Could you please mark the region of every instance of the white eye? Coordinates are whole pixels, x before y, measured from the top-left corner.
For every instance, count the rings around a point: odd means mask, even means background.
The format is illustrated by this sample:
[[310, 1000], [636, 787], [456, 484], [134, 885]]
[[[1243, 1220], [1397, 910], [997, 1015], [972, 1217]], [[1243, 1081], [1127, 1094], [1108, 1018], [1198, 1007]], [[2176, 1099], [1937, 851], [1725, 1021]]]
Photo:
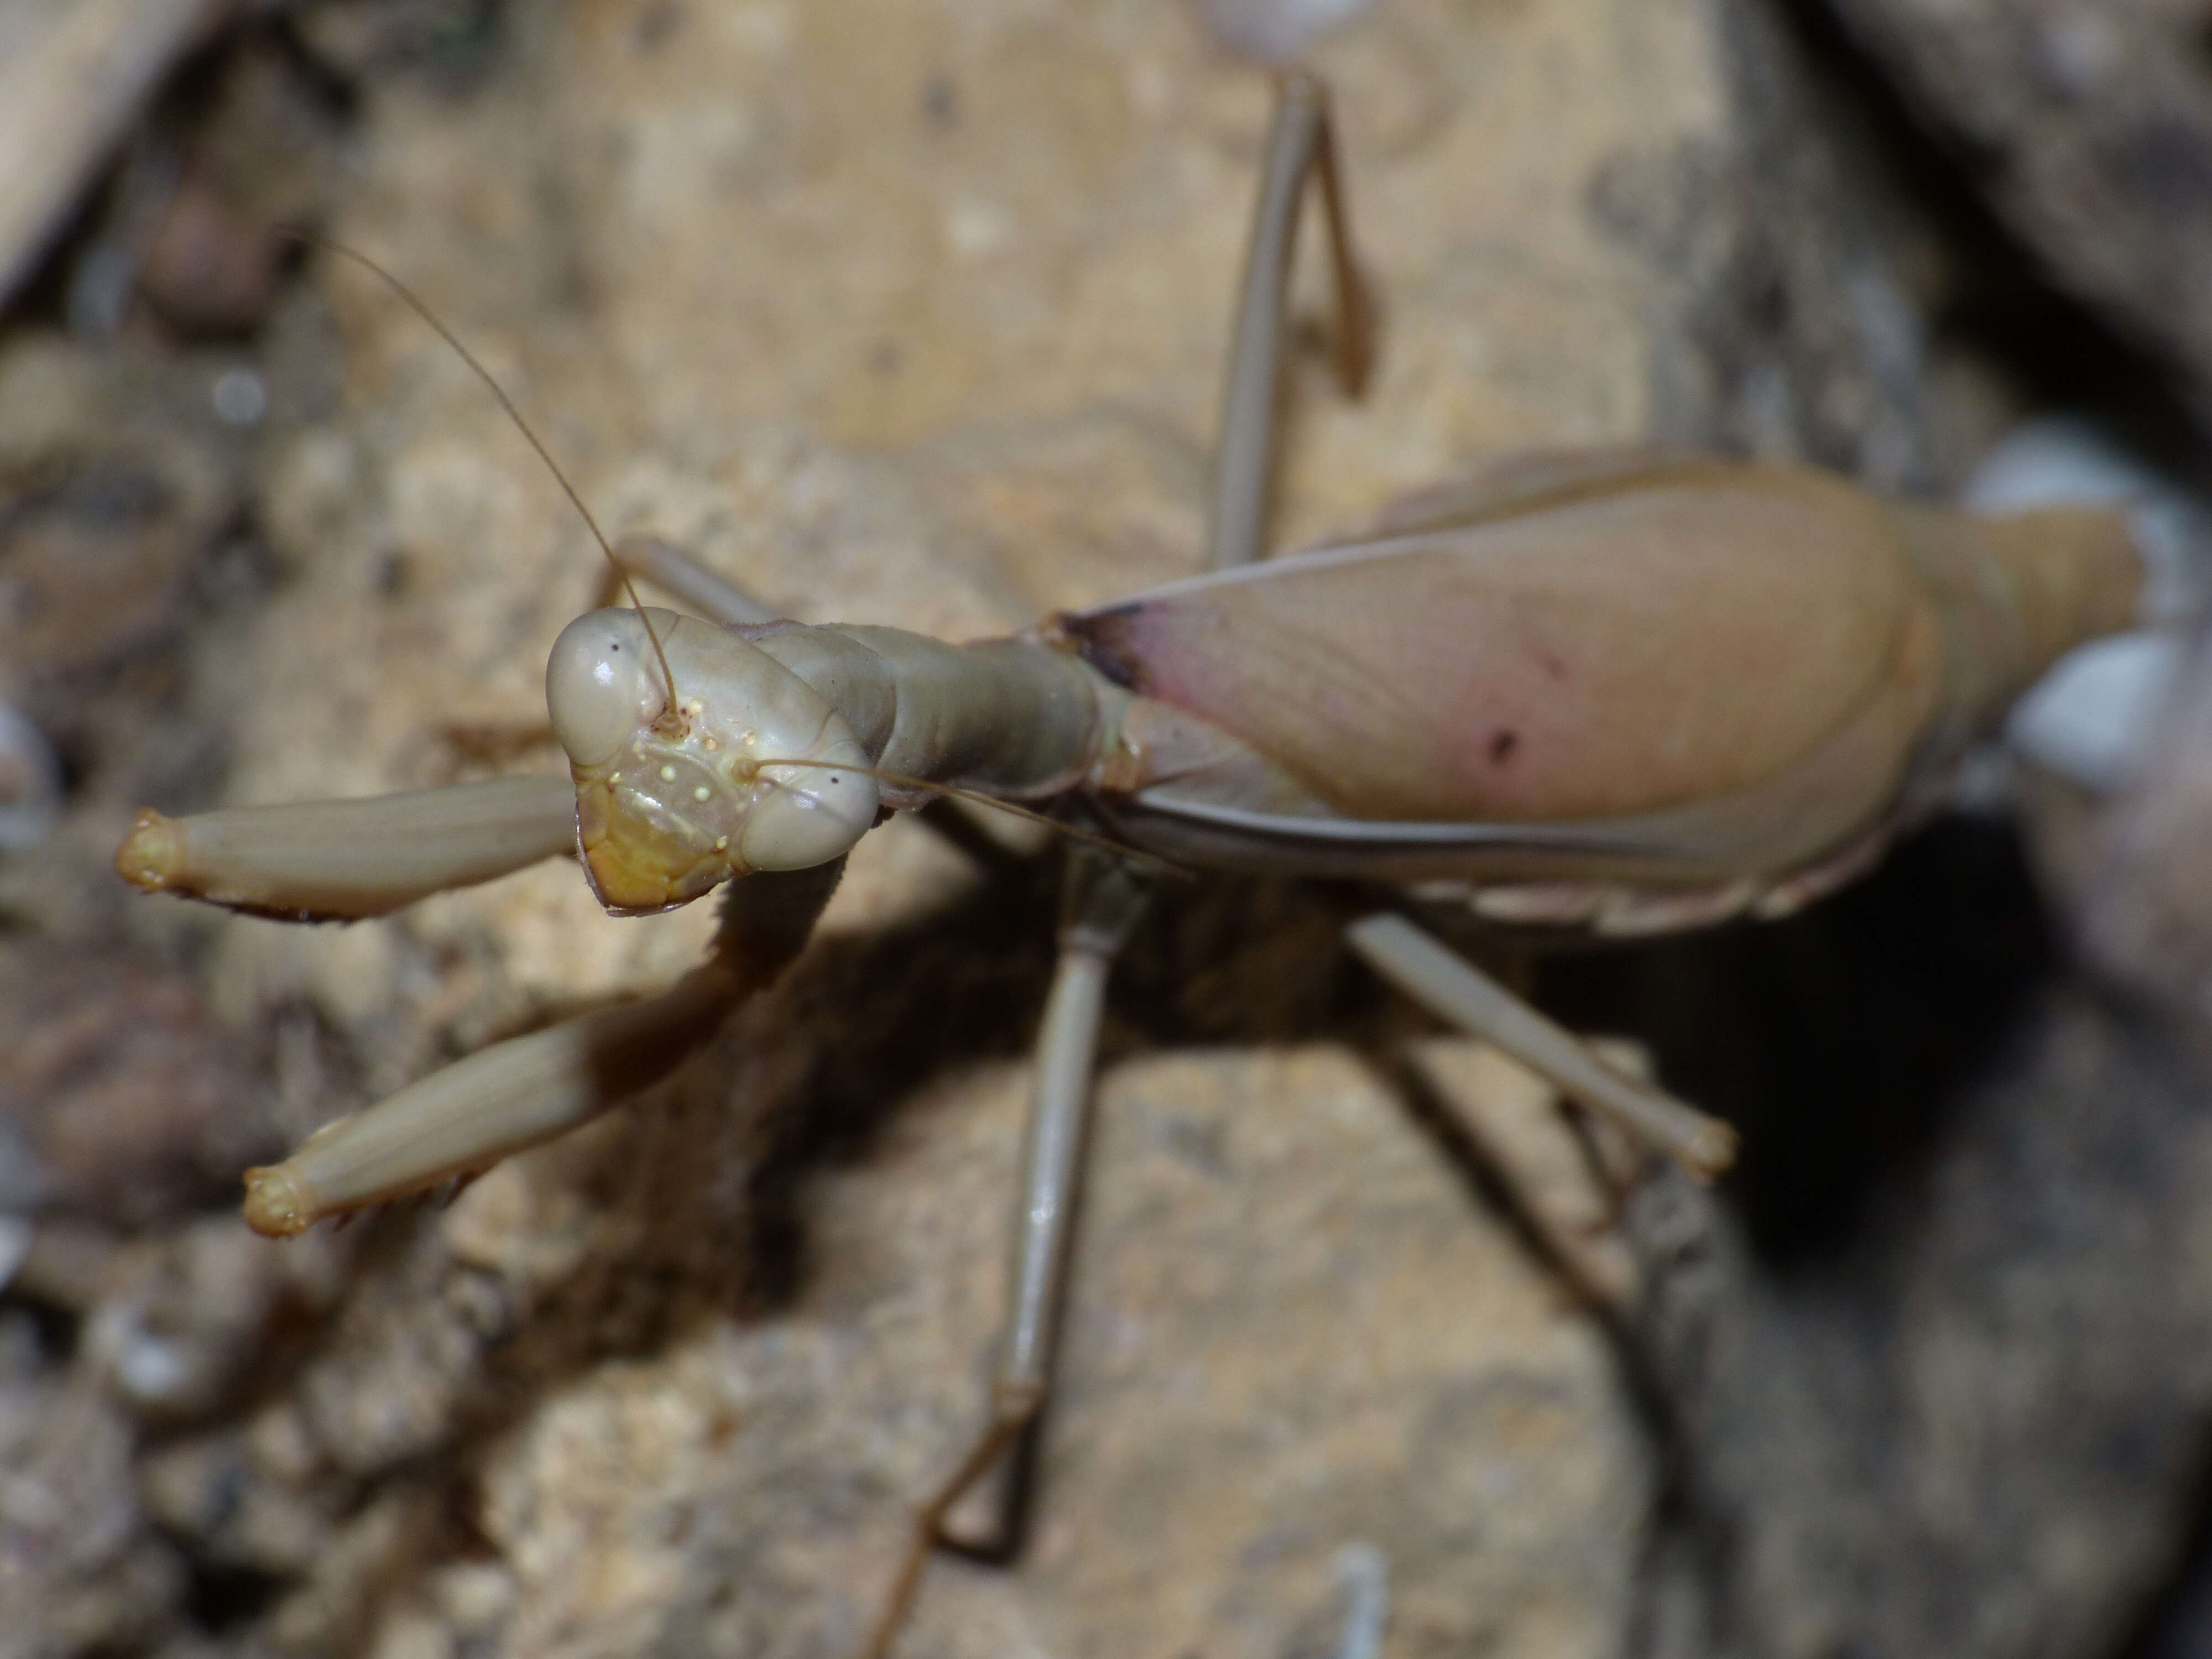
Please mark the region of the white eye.
[[549, 714], [556, 736], [576, 765], [590, 768], [606, 763], [656, 711], [659, 681], [650, 670], [651, 644], [636, 614], [624, 610], [601, 610], [572, 622], [556, 641], [547, 662], [546, 688]]
[[[759, 775], [769, 786], [748, 813], [737, 851], [746, 868], [763, 871], [805, 868], [822, 864], [847, 852], [873, 823], [879, 803], [875, 779], [866, 769], [846, 771], [823, 767], [779, 767], [772, 763], [763, 766]], [[846, 732], [843, 721], [831, 715], [820, 749], [820, 758], [866, 767], [865, 753]]]

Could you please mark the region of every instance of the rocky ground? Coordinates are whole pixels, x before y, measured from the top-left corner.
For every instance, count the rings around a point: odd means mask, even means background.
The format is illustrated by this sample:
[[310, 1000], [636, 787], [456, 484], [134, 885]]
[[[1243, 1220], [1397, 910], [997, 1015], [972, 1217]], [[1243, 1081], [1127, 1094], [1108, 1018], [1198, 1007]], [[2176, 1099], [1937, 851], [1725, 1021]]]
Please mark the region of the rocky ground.
[[[978, 635], [1186, 573], [1197, 556], [1221, 351], [1269, 92], [1171, 3], [315, 1], [254, 13], [188, 67], [0, 332], [0, 690], [58, 755], [58, 821], [0, 856], [0, 1243], [15, 1266], [0, 1322], [0, 1655], [842, 1655], [858, 1643], [918, 1495], [975, 1419], [997, 1308], [1026, 1045], [1049, 963], [1052, 875], [1019, 834], [979, 857], [905, 822], [872, 836], [790, 981], [638, 1107], [491, 1174], [458, 1200], [271, 1247], [233, 1217], [237, 1170], [460, 1052], [681, 972], [712, 918], [607, 919], [564, 863], [354, 927], [288, 927], [131, 895], [106, 867], [133, 810], [367, 793], [559, 764], [543, 730], [543, 653], [600, 579], [589, 536], [465, 365], [374, 278], [264, 230], [305, 222], [398, 271], [500, 375], [609, 527], [668, 534], [793, 614]], [[1941, 830], [1863, 890], [1788, 928], [1537, 973], [1564, 1012], [1642, 1036], [1665, 1075], [1746, 1121], [1747, 1178], [1721, 1201], [1658, 1176], [1616, 1209], [1543, 1091], [1487, 1051], [1436, 1036], [1342, 954], [1333, 895], [1216, 881], [1149, 921], [1117, 982], [1085, 1235], [1032, 1539], [1016, 1568], [933, 1567], [905, 1652], [1334, 1656], [1362, 1585], [1388, 1584], [1387, 1655], [2100, 1654], [2150, 1616], [2193, 1523], [2212, 1348], [2192, 1265], [2205, 1224], [2203, 1085], [2166, 1033], [2058, 966], [2006, 831]], [[1281, 471], [1279, 538], [1298, 544], [1502, 450], [1646, 440], [1824, 462], [1893, 489], [1947, 489], [2025, 405], [2012, 369], [1941, 325], [1974, 272], [1789, 20], [1756, 0], [1392, 0], [1316, 53], [1340, 99], [1356, 226], [1384, 313], [1379, 374], [1356, 407], [1328, 385], [1315, 269]]]
[[2171, 381], [2202, 420], [2212, 405], [2212, 307], [2206, 300], [2212, 245], [2205, 210], [2212, 202], [2212, 43], [2200, 8], [2164, 0], [1834, 0], [1833, 9], [1851, 40], [1888, 74], [1895, 95], [1928, 130], [1943, 166], [1971, 186], [2001, 233], [2030, 251], [2055, 284], [2085, 300], [2136, 359], [2111, 353], [2114, 363]]

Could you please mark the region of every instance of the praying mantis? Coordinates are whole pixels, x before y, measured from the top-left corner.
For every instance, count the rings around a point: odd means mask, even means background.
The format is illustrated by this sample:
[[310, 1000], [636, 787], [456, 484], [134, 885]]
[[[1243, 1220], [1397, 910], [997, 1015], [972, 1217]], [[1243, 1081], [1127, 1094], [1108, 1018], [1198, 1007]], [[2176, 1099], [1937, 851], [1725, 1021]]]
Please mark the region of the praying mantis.
[[[117, 862], [139, 887], [299, 920], [370, 917], [573, 850], [610, 911], [647, 915], [731, 884], [711, 959], [665, 994], [494, 1046], [317, 1133], [283, 1164], [249, 1174], [248, 1219], [276, 1236], [468, 1175], [587, 1121], [668, 1073], [801, 951], [851, 846], [884, 815], [955, 792], [1052, 812], [1073, 838], [1058, 963], [1038, 1042], [1008, 1321], [986, 1425], [918, 1509], [911, 1541], [866, 1652], [889, 1653], [952, 1504], [1006, 1462], [1048, 1391], [1098, 1028], [1111, 964], [1167, 864], [1392, 884], [1507, 927], [1628, 937], [1789, 912], [1857, 873], [1934, 802], [1966, 746], [2067, 646], [2131, 621], [2140, 572], [2118, 518], [2065, 511], [1990, 521], [1876, 500], [1823, 475], [1612, 452], [1535, 457], [1402, 504], [1359, 540], [1290, 558], [1261, 559], [1288, 266], [1302, 203], [1319, 198], [1336, 286], [1340, 378], [1358, 387], [1370, 337], [1324, 93], [1295, 74], [1284, 79], [1261, 180], [1224, 402], [1206, 575], [1051, 620], [1025, 636], [959, 647], [895, 630], [784, 622], [665, 543], [631, 538], [614, 550], [624, 570], [675, 592], [695, 613], [604, 608], [573, 623], [551, 651], [547, 704], [573, 777], [509, 780], [395, 797], [139, 819]], [[1706, 1176], [1728, 1164], [1728, 1128], [1606, 1062], [1433, 939], [1399, 902], [1382, 897], [1350, 929], [1352, 948], [1389, 981]]]

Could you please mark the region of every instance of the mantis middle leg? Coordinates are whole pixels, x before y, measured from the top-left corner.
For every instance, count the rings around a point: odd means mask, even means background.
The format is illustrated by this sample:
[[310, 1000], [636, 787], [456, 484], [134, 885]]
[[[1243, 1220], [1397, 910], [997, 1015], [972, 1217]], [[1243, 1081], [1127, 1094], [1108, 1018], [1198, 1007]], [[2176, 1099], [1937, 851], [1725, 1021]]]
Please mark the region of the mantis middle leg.
[[600, 607], [623, 604], [624, 573], [645, 577], [684, 603], [706, 619], [727, 625], [750, 625], [775, 621], [781, 614], [673, 544], [650, 533], [631, 532], [617, 540], [613, 550], [615, 567], [609, 571], [598, 602]]
[[[865, 1659], [884, 1659], [893, 1646], [930, 1554], [941, 1542], [1000, 1557], [1018, 1546], [1026, 1495], [1023, 1476], [1034, 1461], [1026, 1455], [1048, 1391], [1058, 1336], [1092, 1092], [1092, 1074], [1107, 977], [1146, 899], [1146, 888], [1130, 864], [1079, 849], [1069, 855], [1056, 967], [1037, 1043], [1013, 1231], [1008, 1313], [991, 1386], [985, 1425], [934, 1492], [919, 1507], [896, 1575], [864, 1652]], [[996, 1535], [978, 1541], [947, 1538], [946, 1516], [963, 1496], [987, 1482]]]
[[[1106, 975], [1144, 902], [1129, 866], [1078, 852], [1070, 855], [1059, 959], [1038, 1046], [1012, 1244], [1009, 1311], [983, 1428], [939, 1487], [921, 1504], [892, 1588], [863, 1652], [866, 1659], [884, 1659], [893, 1647], [931, 1553], [941, 1544], [1002, 1559], [1018, 1546], [1036, 1427], [1049, 1385], [1089, 1109], [1092, 1066]], [[1337, 374], [1348, 395], [1364, 387], [1371, 353], [1371, 310], [1353, 257], [1325, 88], [1310, 76], [1292, 70], [1280, 79], [1241, 287], [1223, 405], [1207, 538], [1208, 564], [1217, 568], [1255, 562], [1263, 554], [1285, 316], [1298, 219], [1309, 180], [1319, 185], [1337, 302]], [[989, 1519], [978, 1533], [953, 1534], [948, 1516], [965, 1495], [982, 1493]]]
[[1215, 569], [1253, 562], [1263, 556], [1274, 451], [1275, 404], [1291, 270], [1300, 211], [1309, 179], [1316, 183], [1322, 198], [1336, 303], [1335, 368], [1344, 392], [1356, 398], [1364, 387], [1372, 356], [1373, 311], [1355, 259], [1326, 89], [1310, 75], [1292, 70], [1281, 76], [1239, 295], [1230, 364], [1224, 386], [1207, 537], [1208, 562]]

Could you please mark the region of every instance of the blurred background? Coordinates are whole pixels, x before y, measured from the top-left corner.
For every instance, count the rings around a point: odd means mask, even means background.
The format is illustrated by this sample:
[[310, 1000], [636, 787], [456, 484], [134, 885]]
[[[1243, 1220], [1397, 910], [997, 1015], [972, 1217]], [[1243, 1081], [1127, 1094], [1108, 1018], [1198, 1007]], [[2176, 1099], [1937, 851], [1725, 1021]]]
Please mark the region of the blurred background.
[[1341, 952], [1330, 895], [1219, 879], [1158, 911], [1117, 976], [1085, 1236], [1030, 1547], [1015, 1566], [934, 1565], [902, 1652], [922, 1655], [2191, 1658], [2212, 1648], [2212, 684], [2190, 653], [2212, 413], [2212, 10], [2190, 0], [0, 0], [0, 1656], [844, 1655], [858, 1644], [921, 1493], [977, 1414], [1054, 883], [1019, 837], [975, 857], [902, 820], [863, 843], [820, 940], [785, 985], [639, 1106], [492, 1173], [459, 1198], [273, 1247], [235, 1219], [238, 1171], [462, 1052], [681, 973], [712, 917], [610, 921], [563, 864], [355, 927], [291, 927], [132, 894], [110, 868], [131, 816], [559, 770], [539, 692], [546, 647], [600, 581], [590, 537], [469, 370], [382, 286], [278, 228], [338, 238], [419, 291], [514, 393], [609, 530], [654, 529], [794, 615], [981, 636], [1188, 574], [1197, 561], [1221, 367], [1276, 58], [1310, 63], [1335, 91], [1354, 228], [1382, 313], [1378, 374], [1358, 404], [1328, 382], [1321, 262], [1304, 265], [1274, 527], [1286, 548], [1358, 526], [1394, 497], [1518, 448], [1640, 442], [1831, 467], [1890, 492], [1948, 500], [2126, 499], [2160, 554], [2182, 625], [2081, 680], [1971, 768], [1955, 806], [1854, 887], [1787, 923], [1522, 964], [1546, 1006], [1579, 1029], [1631, 1038], [1665, 1080], [1744, 1129], [1743, 1168], [1716, 1193], [1662, 1174], [1612, 1192], [1526, 1075], [1393, 1003]]

